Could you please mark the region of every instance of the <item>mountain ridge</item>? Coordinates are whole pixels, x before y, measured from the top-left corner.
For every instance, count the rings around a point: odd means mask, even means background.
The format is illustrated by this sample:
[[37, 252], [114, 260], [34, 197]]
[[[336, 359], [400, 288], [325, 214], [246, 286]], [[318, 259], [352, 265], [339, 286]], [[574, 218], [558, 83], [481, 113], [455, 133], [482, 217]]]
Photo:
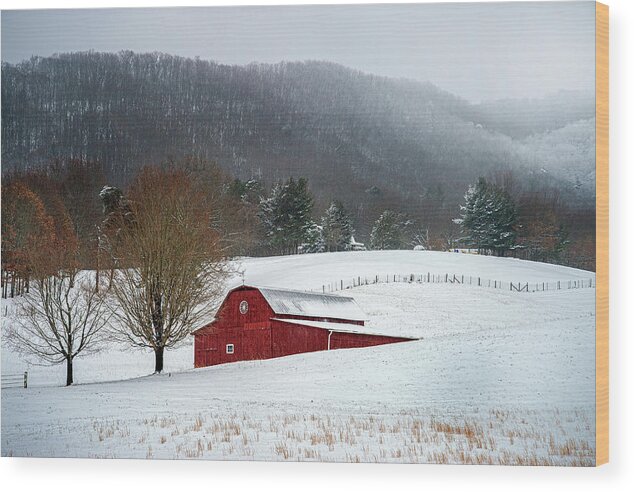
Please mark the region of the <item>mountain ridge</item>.
[[[377, 188], [381, 193], [381, 208], [396, 203], [441, 214], [454, 209], [468, 185], [480, 176], [510, 169], [524, 177], [528, 186], [562, 186], [567, 176], [539, 177], [531, 147], [520, 141], [574, 122], [577, 115], [588, 116], [585, 100], [577, 108], [573, 97], [552, 109], [552, 98], [519, 112], [517, 102], [472, 104], [430, 83], [368, 74], [330, 62], [315, 61], [235, 66], [159, 53], [136, 53], [125, 51], [117, 53], [79, 52], [29, 60], [16, 64], [2, 63], [2, 150], [3, 170], [37, 167], [55, 159], [76, 158], [100, 162], [111, 180], [124, 184], [139, 166], [192, 155], [215, 161], [241, 179], [255, 177], [270, 184], [290, 176], [307, 176], [319, 201], [344, 196], [347, 202], [373, 208], [366, 190]], [[509, 126], [509, 118], [523, 122], [532, 110], [536, 115], [528, 124]]]

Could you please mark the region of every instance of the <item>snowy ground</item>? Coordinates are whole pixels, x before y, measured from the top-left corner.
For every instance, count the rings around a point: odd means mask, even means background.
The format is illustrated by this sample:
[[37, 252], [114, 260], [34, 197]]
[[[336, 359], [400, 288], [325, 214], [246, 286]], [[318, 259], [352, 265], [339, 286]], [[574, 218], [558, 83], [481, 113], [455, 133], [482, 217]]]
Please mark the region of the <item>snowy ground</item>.
[[[77, 456], [285, 460], [314, 460], [589, 465], [594, 463], [594, 289], [521, 293], [449, 284], [378, 284], [348, 290], [368, 316], [371, 331], [423, 337], [419, 341], [369, 348], [303, 354], [274, 360], [245, 362], [192, 371], [192, 345], [166, 353], [166, 368], [171, 374], [146, 376], [152, 369], [152, 354], [112, 349], [76, 362], [77, 382], [102, 381], [98, 384], [79, 384], [68, 389], [49, 385], [63, 382], [63, 368], [31, 368], [32, 389], [2, 389], [2, 455]], [[243, 260], [247, 284], [312, 289], [328, 282], [357, 275], [422, 272], [463, 274], [517, 281], [567, 280], [595, 277], [588, 272], [530, 262], [461, 254], [421, 252], [366, 252]], [[25, 371], [25, 363], [2, 344], [2, 368], [5, 373]]]

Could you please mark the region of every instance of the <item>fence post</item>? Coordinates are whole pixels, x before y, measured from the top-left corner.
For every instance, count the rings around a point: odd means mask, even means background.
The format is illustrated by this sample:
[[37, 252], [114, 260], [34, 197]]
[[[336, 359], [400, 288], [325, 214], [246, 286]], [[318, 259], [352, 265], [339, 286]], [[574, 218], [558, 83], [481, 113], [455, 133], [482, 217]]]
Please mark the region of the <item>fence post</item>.
[[478, 277], [478, 286], [481, 286], [481, 279], [482, 278]]
[[26, 389], [28, 386], [28, 372], [25, 371], [24, 374], [24, 388]]

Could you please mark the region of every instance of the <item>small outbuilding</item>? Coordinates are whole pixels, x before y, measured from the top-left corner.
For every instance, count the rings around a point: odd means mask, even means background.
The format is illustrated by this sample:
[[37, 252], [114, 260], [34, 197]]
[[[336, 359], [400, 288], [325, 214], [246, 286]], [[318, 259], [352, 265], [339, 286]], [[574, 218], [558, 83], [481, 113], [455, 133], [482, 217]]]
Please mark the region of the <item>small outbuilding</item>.
[[363, 312], [351, 297], [272, 288], [262, 288], [243, 286], [230, 291], [220, 307], [214, 320], [194, 332], [194, 367], [202, 367], [238, 361], [275, 358], [299, 353], [346, 348], [365, 347], [414, 340], [411, 338], [399, 337], [369, 333], [364, 329], [365, 321]]

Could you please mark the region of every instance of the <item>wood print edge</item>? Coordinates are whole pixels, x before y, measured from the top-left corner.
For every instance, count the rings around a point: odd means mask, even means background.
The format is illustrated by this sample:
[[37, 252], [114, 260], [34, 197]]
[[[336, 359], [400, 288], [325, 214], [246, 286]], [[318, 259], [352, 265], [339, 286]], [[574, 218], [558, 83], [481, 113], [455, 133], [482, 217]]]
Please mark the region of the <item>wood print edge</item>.
[[596, 432], [596, 466], [607, 463], [609, 459], [609, 212], [609, 83], [609, 6], [596, 2], [595, 32], [596, 95], [596, 280], [596, 359], [595, 363]]

